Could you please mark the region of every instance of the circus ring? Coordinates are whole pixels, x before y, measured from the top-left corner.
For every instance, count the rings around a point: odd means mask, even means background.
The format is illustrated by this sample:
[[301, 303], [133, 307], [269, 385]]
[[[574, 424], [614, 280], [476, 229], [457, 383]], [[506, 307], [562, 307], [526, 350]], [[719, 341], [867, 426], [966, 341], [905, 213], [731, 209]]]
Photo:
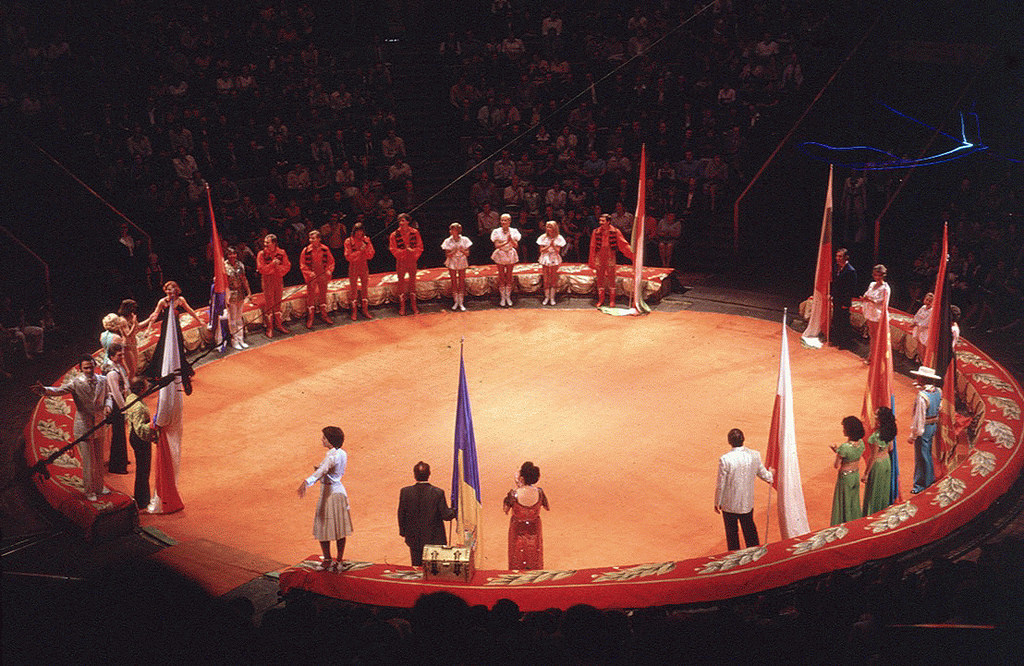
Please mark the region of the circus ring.
[[[396, 564], [349, 561], [344, 575], [315, 571], [317, 559], [312, 556], [280, 573], [281, 591], [305, 590], [350, 601], [385, 606], [409, 606], [423, 593], [444, 589], [457, 593], [470, 603], [491, 605], [501, 597], [514, 599], [524, 611], [586, 603], [601, 608], [639, 607], [713, 602], [782, 587], [801, 580], [914, 550], [951, 534], [994, 503], [1018, 479], [1022, 463], [1021, 445], [1024, 433], [1020, 408], [1024, 395], [1011, 375], [970, 343], [962, 340], [956, 352], [960, 369], [957, 392], [972, 413], [976, 424], [974, 440], [956, 467], [926, 491], [871, 517], [742, 551], [636, 565], [536, 571], [479, 570], [469, 583], [424, 582], [420, 571]], [[130, 498], [113, 493], [106, 503], [87, 503], [81, 495], [77, 461], [73, 455], [52, 464], [50, 479], [38, 479], [39, 488], [55, 507], [87, 528], [112, 515], [133, 514]], [[71, 406], [67, 400], [41, 399], [25, 431], [30, 464], [44, 457], [63, 441], [69, 441]], [[904, 313], [894, 312], [891, 325], [895, 348], [908, 349], [911, 320]], [[184, 322], [186, 339], [198, 345], [198, 322]], [[479, 274], [476, 288], [470, 283], [472, 293], [489, 293], [489, 276]], [[334, 302], [344, 304], [344, 281], [335, 281]], [[292, 306], [301, 313], [301, 301], [291, 292]], [[389, 285], [386, 275], [376, 281], [378, 287]], [[425, 287], [443, 292], [445, 285], [435, 284]], [[246, 315], [259, 319], [253, 308]], [[577, 285], [585, 294], [586, 283]]]

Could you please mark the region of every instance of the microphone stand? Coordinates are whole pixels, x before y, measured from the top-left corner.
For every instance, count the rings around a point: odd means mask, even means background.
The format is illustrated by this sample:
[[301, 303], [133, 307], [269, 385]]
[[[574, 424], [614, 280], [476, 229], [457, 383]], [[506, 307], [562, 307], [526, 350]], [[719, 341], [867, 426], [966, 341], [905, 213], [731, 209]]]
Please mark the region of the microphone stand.
[[48, 466], [79, 443], [90, 438], [92, 434], [102, 427], [112, 422], [115, 414], [125, 412], [131, 406], [173, 382], [174, 378], [180, 375], [180, 371], [175, 371], [158, 379], [141, 395], [136, 397], [131, 401], [125, 404], [123, 408], [115, 408], [98, 423], [97, 423], [81, 436], [56, 451], [44, 459], [37, 462], [25, 471], [18, 474], [6, 484], [0, 492], [4, 492], [17, 483], [38, 474], [47, 479], [51, 477]]

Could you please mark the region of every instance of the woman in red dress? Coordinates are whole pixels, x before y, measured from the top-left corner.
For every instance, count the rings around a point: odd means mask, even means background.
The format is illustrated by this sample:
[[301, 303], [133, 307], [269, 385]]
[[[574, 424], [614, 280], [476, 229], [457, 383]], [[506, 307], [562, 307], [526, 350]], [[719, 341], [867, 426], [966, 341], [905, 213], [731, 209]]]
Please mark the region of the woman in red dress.
[[540, 468], [528, 461], [522, 465], [516, 480], [516, 488], [509, 491], [504, 500], [504, 513], [511, 513], [508, 540], [508, 569], [526, 570], [543, 568], [543, 540], [540, 513], [541, 508], [549, 510], [548, 501], [542, 489], [535, 486], [540, 476]]

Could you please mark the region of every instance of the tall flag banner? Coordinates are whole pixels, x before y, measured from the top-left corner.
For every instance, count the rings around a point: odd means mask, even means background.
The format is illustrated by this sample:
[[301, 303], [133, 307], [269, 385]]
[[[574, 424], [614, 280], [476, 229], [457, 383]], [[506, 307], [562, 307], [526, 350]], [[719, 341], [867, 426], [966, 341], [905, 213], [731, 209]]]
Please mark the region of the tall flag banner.
[[778, 493], [778, 512], [781, 538], [789, 538], [805, 534], [810, 531], [801, 481], [796, 442], [789, 349], [786, 327], [786, 312], [783, 316], [779, 374], [766, 456], [766, 466], [775, 470], [772, 485]]
[[183, 395], [185, 389], [183, 384], [180, 333], [176, 309], [171, 305], [167, 310], [164, 330], [165, 342], [161, 362], [161, 376], [175, 375], [173, 381], [160, 389], [153, 424], [158, 427], [159, 437], [156, 444], [155, 473], [155, 489], [148, 508], [150, 513], [171, 513], [182, 510], [184, 506], [176, 487], [179, 474], [182, 431]]
[[[868, 377], [863, 403], [861, 418], [867, 432], [872, 432], [876, 425], [875, 415], [878, 407], [887, 406], [895, 412], [895, 396], [893, 390], [893, 355], [889, 322], [889, 296], [887, 295], [882, 305], [880, 319], [871, 340]], [[892, 470], [890, 492], [890, 502], [899, 501], [898, 468], [898, 460], [897, 447], [894, 445], [890, 454]]]
[[823, 333], [826, 340], [830, 338], [830, 309], [831, 305], [830, 288], [832, 272], [832, 227], [833, 205], [833, 165], [830, 166], [818, 252], [815, 277], [812, 309], [802, 339], [807, 346], [821, 349], [822, 343], [818, 336]]
[[213, 281], [211, 289], [209, 325], [214, 333], [214, 344], [221, 347], [221, 352], [225, 349], [230, 339], [228, 316], [226, 308], [228, 281], [224, 261], [223, 250], [215, 219], [209, 185], [207, 183], [206, 190], [211, 226], [211, 235], [213, 270]]
[[948, 225], [944, 225], [942, 251], [935, 285], [931, 319], [929, 325], [928, 343], [922, 364], [933, 369], [943, 377], [942, 398], [932, 453], [935, 472], [937, 478], [945, 475], [947, 463], [954, 450], [958, 433], [955, 406], [955, 396], [956, 376], [951, 324], [950, 301], [947, 278], [948, 242]]
[[453, 478], [451, 489], [451, 505], [457, 509], [458, 538], [463, 546], [470, 548], [475, 562], [479, 557], [480, 525], [479, 519], [482, 505], [480, 481], [473, 424], [464, 364], [464, 354], [460, 346], [460, 372], [454, 442]]
[[[945, 367], [943, 360], [947, 363], [952, 354], [952, 336], [951, 331], [947, 332], [945, 342], [940, 338], [943, 330], [950, 329], [949, 300], [947, 285], [948, 239], [948, 224], [944, 224], [942, 247], [933, 293], [932, 313], [929, 321], [927, 338], [929, 343], [921, 356], [921, 365], [937, 370], [937, 374], [943, 374]], [[948, 354], [943, 354], [947, 342], [950, 348]]]
[[650, 308], [643, 298], [642, 271], [644, 264], [644, 254], [646, 235], [646, 148], [644, 143], [642, 147], [639, 170], [639, 177], [637, 203], [631, 237], [631, 245], [635, 256], [634, 263], [634, 272], [631, 314], [650, 313]]

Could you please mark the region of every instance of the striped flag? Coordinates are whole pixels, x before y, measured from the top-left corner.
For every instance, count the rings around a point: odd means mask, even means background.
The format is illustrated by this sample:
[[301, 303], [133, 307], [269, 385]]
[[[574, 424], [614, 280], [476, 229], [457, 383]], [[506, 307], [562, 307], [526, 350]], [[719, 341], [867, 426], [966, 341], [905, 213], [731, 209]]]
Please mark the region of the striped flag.
[[631, 237], [631, 245], [635, 256], [634, 261], [634, 272], [631, 314], [650, 313], [650, 308], [643, 299], [642, 276], [642, 271], [644, 264], [644, 254], [646, 235], [646, 207], [645, 203], [646, 191], [646, 148], [643, 144], [640, 159], [637, 203]]
[[228, 283], [223, 254], [223, 250], [215, 219], [209, 185], [207, 183], [206, 190], [211, 226], [212, 259], [213, 265], [213, 280], [211, 288], [209, 325], [214, 332], [214, 344], [224, 349], [230, 340], [229, 326], [226, 305]]
[[807, 326], [802, 336], [803, 343], [819, 349], [822, 345], [818, 336], [823, 333], [826, 341], [829, 339], [830, 318], [829, 313], [831, 303], [830, 294], [830, 287], [832, 271], [832, 239], [833, 189], [833, 166], [830, 164], [829, 175], [818, 252], [813, 297], [812, 309]]
[[784, 312], [783, 319], [779, 374], [766, 456], [766, 466], [774, 471], [773, 486], [778, 494], [778, 511], [781, 537], [790, 538], [810, 532], [802, 488], [796, 442], [789, 350]]
[[174, 375], [174, 380], [159, 390], [157, 407], [153, 417], [153, 424], [159, 427], [159, 437], [157, 442], [154, 468], [155, 486], [149, 507], [149, 513], [171, 513], [182, 510], [184, 506], [176, 487], [179, 476], [182, 429], [183, 396], [185, 389], [182, 375], [191, 372], [182, 364], [181, 353], [182, 345], [180, 339], [181, 333], [177, 314], [173, 302], [167, 309], [163, 335], [164, 342], [160, 376]]
[[470, 548], [475, 561], [478, 557], [480, 532], [479, 520], [482, 504], [480, 481], [474, 431], [462, 350], [460, 347], [460, 372], [454, 442], [453, 476], [451, 494], [451, 505], [457, 509], [458, 538], [463, 546]]
[[[875, 416], [878, 406], [888, 406], [895, 413], [895, 396], [893, 392], [893, 355], [889, 322], [889, 298], [888, 293], [881, 307], [881, 315], [876, 331], [871, 340], [868, 378], [863, 402], [861, 419], [867, 432], [872, 432], [875, 427]], [[898, 468], [898, 449], [894, 445], [890, 454], [892, 472], [891, 477], [890, 502], [899, 501]]]

